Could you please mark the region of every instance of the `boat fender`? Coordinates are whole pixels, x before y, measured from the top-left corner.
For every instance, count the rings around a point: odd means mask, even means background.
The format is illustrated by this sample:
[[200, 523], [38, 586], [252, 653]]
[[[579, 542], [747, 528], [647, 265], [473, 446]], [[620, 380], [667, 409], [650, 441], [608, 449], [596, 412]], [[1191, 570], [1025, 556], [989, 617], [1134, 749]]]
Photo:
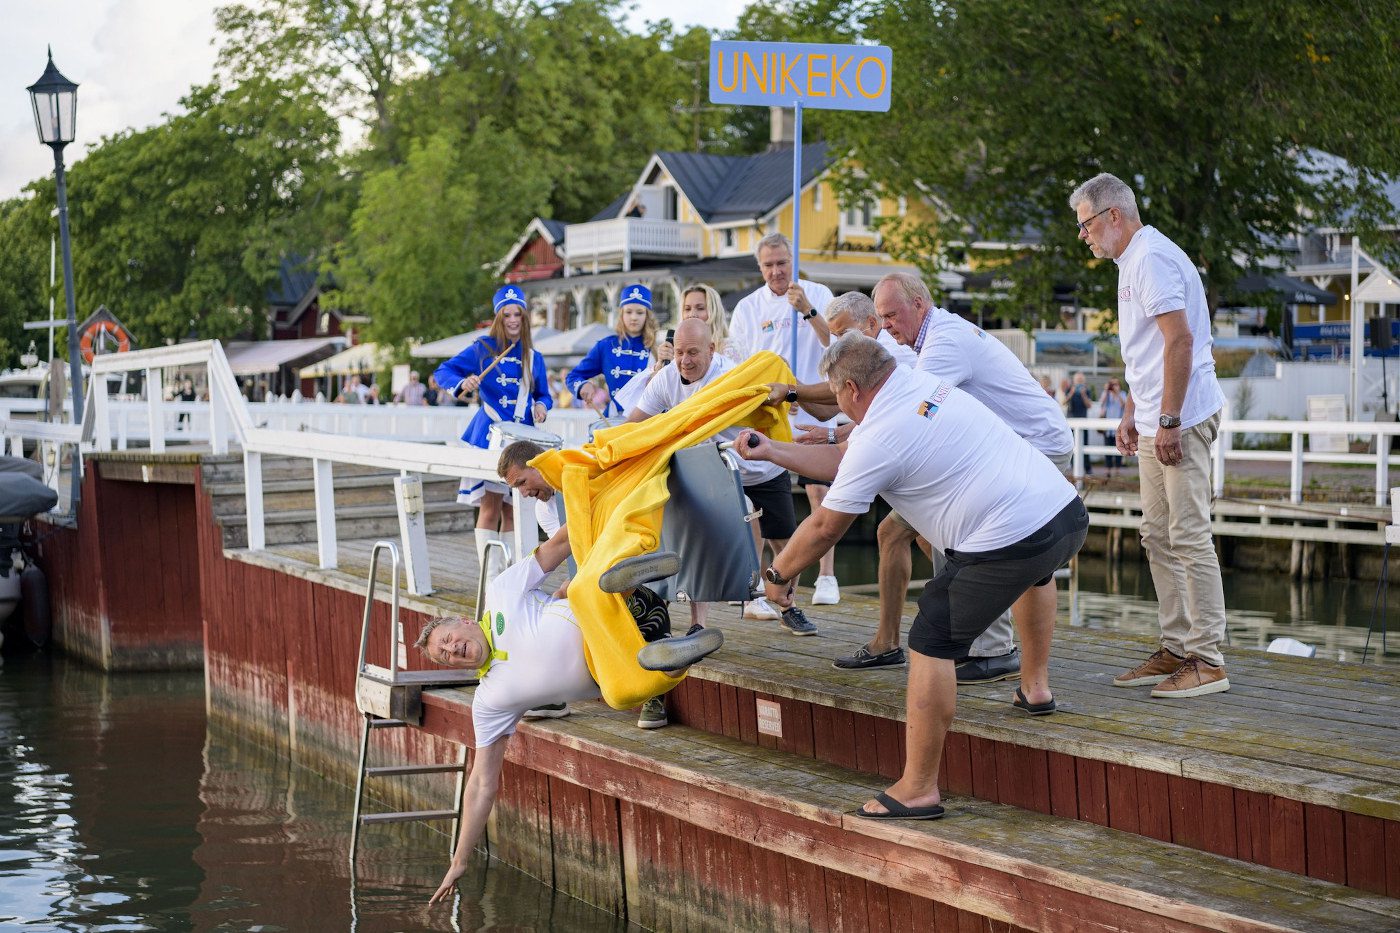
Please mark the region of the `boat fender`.
[[36, 563], [30, 562], [20, 574], [21, 598], [21, 606], [24, 628], [30, 642], [36, 647], [42, 648], [48, 644], [52, 631], [52, 622], [50, 596], [46, 576]]

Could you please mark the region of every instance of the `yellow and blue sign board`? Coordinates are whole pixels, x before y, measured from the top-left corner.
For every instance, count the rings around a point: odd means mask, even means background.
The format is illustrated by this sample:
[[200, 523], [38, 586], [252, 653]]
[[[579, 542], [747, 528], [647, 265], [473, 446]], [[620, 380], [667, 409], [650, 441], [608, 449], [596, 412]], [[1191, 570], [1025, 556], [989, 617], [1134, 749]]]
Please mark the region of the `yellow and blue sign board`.
[[712, 103], [790, 107], [797, 103], [809, 108], [887, 112], [890, 106], [892, 52], [887, 46], [877, 46], [766, 42], [713, 41], [710, 47], [710, 99]]

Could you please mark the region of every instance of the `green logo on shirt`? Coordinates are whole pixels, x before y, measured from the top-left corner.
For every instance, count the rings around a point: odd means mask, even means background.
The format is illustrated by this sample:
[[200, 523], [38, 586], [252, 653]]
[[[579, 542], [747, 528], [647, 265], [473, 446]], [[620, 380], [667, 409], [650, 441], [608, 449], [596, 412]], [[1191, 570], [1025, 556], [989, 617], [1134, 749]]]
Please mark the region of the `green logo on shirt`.
[[505, 625], [505, 620], [502, 613], [498, 612], [496, 616], [495, 630], [497, 637], [503, 633]]

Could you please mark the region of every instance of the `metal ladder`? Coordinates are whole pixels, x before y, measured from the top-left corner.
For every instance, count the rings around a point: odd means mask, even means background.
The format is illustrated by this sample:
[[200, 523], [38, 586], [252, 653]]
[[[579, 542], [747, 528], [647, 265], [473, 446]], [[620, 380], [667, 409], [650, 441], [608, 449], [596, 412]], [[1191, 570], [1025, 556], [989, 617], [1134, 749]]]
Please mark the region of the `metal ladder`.
[[[469, 686], [478, 682], [474, 672], [448, 670], [406, 671], [407, 651], [399, 615], [400, 557], [399, 547], [392, 541], [378, 541], [372, 549], [362, 626], [355, 699], [363, 718], [349, 859], [354, 872], [361, 826], [371, 824], [452, 819], [449, 850], [455, 847], [468, 766], [469, 746], [463, 745], [460, 762], [419, 765], [368, 766], [370, 738], [375, 731], [420, 725], [422, 714], [421, 692], [425, 687]], [[457, 773], [453, 809], [363, 813], [365, 778], [432, 773]], [[380, 552], [388, 551], [391, 558], [391, 625], [388, 668], [367, 663], [371, 621], [375, 600]]]

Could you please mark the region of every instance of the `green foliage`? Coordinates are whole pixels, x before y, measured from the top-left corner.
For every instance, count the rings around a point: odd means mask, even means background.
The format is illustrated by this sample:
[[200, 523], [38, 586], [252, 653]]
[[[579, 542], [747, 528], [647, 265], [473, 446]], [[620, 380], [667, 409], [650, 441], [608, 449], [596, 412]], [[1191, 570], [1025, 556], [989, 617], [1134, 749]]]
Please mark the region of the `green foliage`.
[[[24, 332], [24, 321], [48, 319], [50, 233], [57, 234], [57, 222], [40, 209], [35, 199], [17, 198], [0, 202], [0, 367], [18, 367], [18, 357], [28, 346], [30, 340], [34, 340], [42, 357], [47, 351], [47, 335], [41, 331]], [[56, 341], [62, 341], [64, 330], [55, 334]], [[56, 307], [56, 313], [63, 315], [62, 305]]]
[[432, 339], [464, 330], [491, 313], [488, 299], [495, 281], [493, 265], [482, 264], [482, 257], [500, 257], [544, 201], [550, 188], [549, 178], [520, 157], [521, 145], [512, 131], [498, 132], [493, 124], [484, 121], [466, 136], [446, 128], [424, 141], [411, 144], [404, 163], [368, 175], [335, 271], [342, 288], [323, 300], [370, 316], [369, 335], [383, 346], [396, 347], [404, 357], [409, 337]]
[[[338, 137], [335, 122], [300, 85], [253, 79], [227, 91], [197, 87], [181, 102], [188, 111], [146, 131], [122, 133], [107, 139], [70, 171], [69, 195], [79, 318], [103, 303], [147, 346], [188, 333], [226, 339], [245, 333], [264, 336], [265, 289], [275, 281], [279, 254], [319, 242], [323, 232], [317, 222], [334, 208], [336, 182], [330, 157]], [[40, 197], [35, 206], [51, 204]]]
[[[869, 179], [893, 194], [925, 190], [942, 221], [911, 239], [934, 267], [975, 241], [1018, 242], [1033, 230], [1044, 239], [1031, 260], [1005, 266], [1013, 287], [998, 300], [1005, 309], [1034, 318], [1053, 305], [1053, 284], [1082, 281], [1084, 304], [1111, 306], [1112, 265], [1091, 262], [1077, 235], [1066, 199], [1078, 182], [1108, 170], [1136, 187], [1144, 217], [1181, 245], [1203, 269], [1212, 298], [1238, 274], [1237, 260], [1258, 261], [1309, 217], [1315, 222], [1355, 210], [1362, 233], [1388, 220], [1376, 173], [1400, 170], [1400, 123], [1375, 118], [1385, 101], [1400, 99], [1400, 27], [1390, 5], [1361, 0], [1322, 6], [1303, 0], [1242, 0], [1227, 8], [1192, 2], [1133, 7], [1118, 0], [990, 0], [954, 5], [914, 0], [846, 0], [825, 13], [830, 28], [854, 21], [862, 37], [892, 46], [894, 99], [889, 115], [837, 114], [824, 122], [827, 133], [855, 150]], [[1309, 146], [1334, 153], [1364, 168], [1349, 176], [1328, 163], [1300, 164]]]

